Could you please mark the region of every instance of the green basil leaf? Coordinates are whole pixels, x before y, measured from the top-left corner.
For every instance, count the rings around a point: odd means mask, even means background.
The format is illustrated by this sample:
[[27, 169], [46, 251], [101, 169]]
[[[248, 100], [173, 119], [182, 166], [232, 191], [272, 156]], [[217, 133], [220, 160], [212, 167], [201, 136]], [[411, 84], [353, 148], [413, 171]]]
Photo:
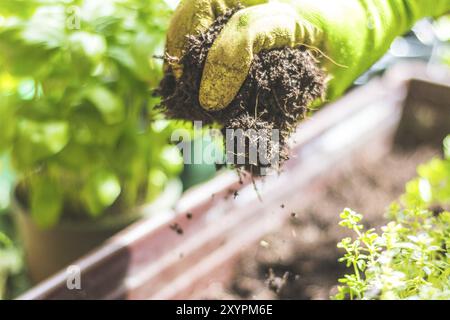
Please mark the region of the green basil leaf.
[[109, 90], [103, 87], [98, 86], [88, 90], [86, 96], [89, 101], [94, 104], [98, 111], [101, 113], [102, 117], [106, 124], [111, 125], [117, 124], [121, 122], [125, 119], [125, 108], [121, 100]]
[[444, 141], [444, 152], [446, 159], [450, 160], [450, 134]]
[[114, 173], [107, 170], [101, 170], [92, 175], [81, 192], [81, 196], [85, 204], [89, 214], [93, 217], [97, 217], [104, 213], [104, 210], [113, 204], [119, 196], [121, 192], [121, 188], [120, 181]]
[[31, 164], [38, 161], [58, 153], [66, 146], [69, 140], [69, 125], [63, 121], [54, 121], [40, 122], [26, 119], [22, 119], [18, 124], [17, 131], [17, 140], [14, 146], [15, 150], [14, 154], [19, 164]]
[[63, 196], [59, 185], [46, 176], [45, 175], [34, 178], [31, 184], [31, 197], [30, 201], [31, 207], [31, 214], [34, 221], [40, 228], [47, 229], [52, 227], [57, 224], [62, 213], [63, 201]]

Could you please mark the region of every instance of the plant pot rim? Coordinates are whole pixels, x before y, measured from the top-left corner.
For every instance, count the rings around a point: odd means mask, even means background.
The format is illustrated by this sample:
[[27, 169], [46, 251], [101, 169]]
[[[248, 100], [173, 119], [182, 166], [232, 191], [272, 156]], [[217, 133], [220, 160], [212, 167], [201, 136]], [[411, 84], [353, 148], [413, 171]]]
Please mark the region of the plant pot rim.
[[[56, 228], [60, 230], [74, 231], [79, 230], [87, 231], [92, 230], [92, 231], [107, 230], [124, 227], [142, 218], [147, 217], [159, 212], [166, 212], [172, 207], [181, 196], [183, 187], [181, 181], [178, 179], [171, 179], [163, 190], [154, 201], [128, 209], [126, 214], [105, 214], [96, 219], [90, 218], [75, 220], [64, 219], [64, 214], [62, 214], [60, 221], [54, 226], [48, 229], [49, 230]], [[12, 191], [11, 202], [11, 206], [13, 214], [22, 216], [26, 219], [34, 223], [30, 216], [29, 210], [24, 207], [17, 198], [16, 193]], [[17, 185], [12, 189], [15, 190]]]

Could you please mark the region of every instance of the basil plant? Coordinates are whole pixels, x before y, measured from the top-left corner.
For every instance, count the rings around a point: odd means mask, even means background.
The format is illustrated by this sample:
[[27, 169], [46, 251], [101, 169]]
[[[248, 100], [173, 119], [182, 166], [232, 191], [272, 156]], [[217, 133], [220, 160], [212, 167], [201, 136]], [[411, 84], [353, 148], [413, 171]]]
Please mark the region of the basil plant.
[[19, 179], [16, 189], [17, 198], [29, 209], [35, 222], [44, 229], [53, 226], [63, 217], [73, 219], [97, 218], [109, 212], [119, 213], [143, 203], [154, 200], [170, 180], [179, 174], [182, 162], [178, 149], [170, 143], [170, 136], [175, 124], [161, 119], [154, 107], [160, 102], [152, 96], [152, 89], [157, 86], [162, 76], [161, 63], [155, 56], [162, 53], [170, 11], [163, 0], [7, 0], [0, 4], [0, 153], [8, 152]]

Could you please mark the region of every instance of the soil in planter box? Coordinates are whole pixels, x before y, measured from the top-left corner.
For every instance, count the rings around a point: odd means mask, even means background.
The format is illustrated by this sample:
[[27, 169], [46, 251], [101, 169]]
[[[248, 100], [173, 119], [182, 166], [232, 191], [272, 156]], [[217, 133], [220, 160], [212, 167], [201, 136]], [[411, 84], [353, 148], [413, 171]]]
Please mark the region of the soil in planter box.
[[236, 267], [234, 279], [226, 289], [213, 289], [205, 294], [205, 298], [220, 299], [225, 298], [240, 299], [327, 299], [336, 293], [337, 281], [347, 271], [344, 265], [337, 261], [344, 253], [335, 247], [343, 237], [350, 235], [344, 228], [338, 226], [339, 214], [346, 206], [364, 214], [366, 226], [378, 228], [386, 223], [383, 216], [386, 207], [404, 192], [405, 183], [416, 176], [416, 165], [426, 162], [435, 155], [439, 154], [439, 150], [431, 147], [422, 147], [413, 152], [393, 152], [378, 161], [357, 158], [333, 175], [320, 189], [320, 195], [307, 201], [306, 209], [285, 213], [290, 216], [290, 221], [278, 232], [262, 239], [259, 245], [244, 253]]
[[[206, 33], [196, 36], [189, 36], [189, 49], [180, 61], [183, 66], [183, 76], [177, 81], [170, 70], [166, 74], [157, 93], [163, 97], [162, 108], [169, 118], [193, 121], [201, 121], [206, 125], [217, 123], [221, 125], [224, 131], [228, 129], [242, 129], [247, 133], [250, 128], [259, 133], [256, 137], [244, 134], [243, 141], [247, 147], [245, 157], [245, 165], [235, 165], [239, 167], [243, 167], [253, 174], [258, 175], [263, 165], [261, 161], [254, 163], [250, 163], [248, 152], [249, 139], [254, 139], [252, 143], [267, 146], [265, 159], [268, 163], [274, 157], [274, 152], [278, 152], [280, 164], [288, 159], [287, 140], [300, 120], [304, 118], [312, 102], [324, 96], [325, 88], [325, 74], [318, 66], [315, 58], [311, 52], [302, 47], [293, 49], [289, 48], [278, 50], [265, 51], [255, 56], [248, 77], [235, 98], [228, 107], [220, 111], [210, 112], [203, 109], [199, 102], [199, 91], [203, 69], [205, 64], [208, 52], [217, 36], [234, 12], [230, 11], [223, 16], [219, 17]], [[271, 134], [273, 129], [278, 129], [280, 134], [280, 144], [273, 143]], [[170, 56], [165, 60], [170, 64]]]

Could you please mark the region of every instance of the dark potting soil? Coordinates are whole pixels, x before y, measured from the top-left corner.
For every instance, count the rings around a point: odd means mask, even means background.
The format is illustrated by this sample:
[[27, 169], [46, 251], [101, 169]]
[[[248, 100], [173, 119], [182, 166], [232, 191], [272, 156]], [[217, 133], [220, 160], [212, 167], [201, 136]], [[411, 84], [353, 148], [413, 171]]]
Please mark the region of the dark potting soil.
[[[270, 161], [274, 156], [273, 152], [278, 152], [280, 164], [288, 159], [287, 140], [300, 120], [304, 118], [312, 102], [324, 96], [325, 90], [325, 74], [318, 66], [316, 59], [311, 52], [302, 47], [267, 51], [255, 55], [250, 71], [246, 80], [235, 98], [228, 107], [220, 111], [210, 112], [203, 109], [199, 102], [199, 91], [202, 75], [208, 52], [217, 36], [234, 12], [230, 11], [223, 16], [219, 17], [207, 32], [188, 38], [188, 50], [179, 62], [183, 67], [183, 76], [177, 81], [169, 68], [156, 93], [162, 97], [162, 109], [169, 118], [193, 121], [202, 121], [206, 126], [218, 122], [224, 129], [242, 129], [247, 133], [250, 128], [258, 132], [257, 138], [244, 134], [243, 140], [246, 146], [245, 165], [235, 165], [239, 167], [243, 167], [257, 176], [263, 165], [261, 161], [251, 164], [248, 154], [249, 139], [253, 139], [252, 143], [259, 145], [267, 145], [265, 161]], [[272, 142], [272, 129], [278, 129], [280, 134], [280, 145]], [[166, 57], [166, 63], [170, 64], [170, 57]]]
[[400, 151], [392, 152], [378, 161], [368, 158], [359, 158], [332, 174], [320, 188], [317, 196], [310, 198], [304, 208], [295, 212], [285, 210], [290, 219], [279, 231], [263, 238], [258, 246], [245, 251], [237, 264], [232, 282], [225, 288], [211, 288], [202, 298], [218, 299], [328, 299], [337, 292], [338, 279], [349, 271], [338, 260], [344, 253], [335, 247], [342, 238], [353, 235], [338, 225], [340, 212], [345, 208], [349, 207], [364, 215], [364, 223], [368, 228], [378, 228], [386, 223], [383, 214], [388, 205], [404, 192], [405, 183], [415, 177], [417, 165], [426, 162], [435, 155], [439, 154], [439, 150], [431, 147], [423, 147], [411, 152]]

